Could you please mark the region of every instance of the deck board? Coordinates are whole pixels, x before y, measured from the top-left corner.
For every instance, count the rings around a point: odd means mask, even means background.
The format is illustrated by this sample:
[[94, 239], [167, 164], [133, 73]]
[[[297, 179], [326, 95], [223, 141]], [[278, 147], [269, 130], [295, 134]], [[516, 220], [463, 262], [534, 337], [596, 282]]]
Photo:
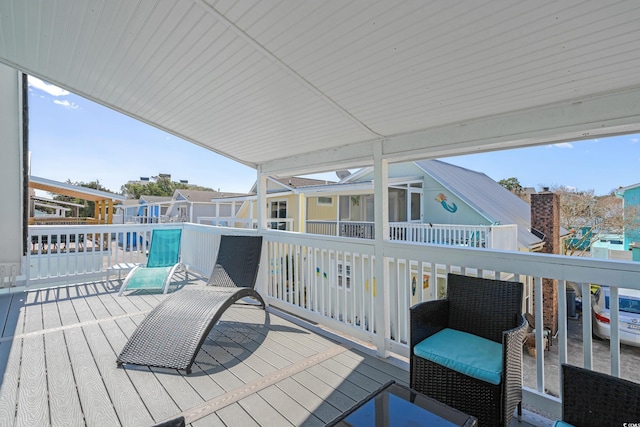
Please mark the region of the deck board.
[[342, 412], [347, 410], [357, 402], [352, 398], [314, 376], [307, 371], [303, 371], [292, 376], [292, 379], [296, 381], [308, 389], [313, 391], [317, 395], [329, 403]]
[[217, 414], [225, 425], [230, 426], [236, 425], [245, 427], [259, 426], [258, 422], [253, 418], [238, 404], [233, 404], [219, 410]]
[[316, 417], [317, 417], [325, 424], [330, 421], [341, 413], [341, 411], [315, 393], [311, 389], [304, 386], [300, 383], [290, 378], [280, 381], [277, 385], [278, 388], [288, 395], [291, 400], [295, 401]]
[[110, 400], [123, 426], [129, 426], [152, 425], [153, 421], [139, 395], [131, 383], [125, 371], [117, 368], [114, 362], [116, 355], [106, 335], [122, 333], [114, 322], [100, 324], [93, 324], [82, 327], [86, 340], [101, 376]]
[[257, 393], [265, 399], [268, 403], [291, 423], [298, 426], [324, 426], [324, 424], [321, 420], [308, 410], [297, 402], [293, 400], [283, 391], [276, 385], [274, 385]]
[[24, 309], [25, 314], [24, 318], [24, 322], [23, 333], [27, 333], [35, 331], [39, 331], [43, 329], [42, 307], [41, 303], [36, 301], [39, 293], [37, 292], [29, 292], [26, 297], [26, 301]]
[[75, 384], [63, 330], [44, 334], [46, 353], [45, 352], [47, 367], [47, 382], [49, 393], [49, 408], [52, 426], [80, 426], [84, 425], [84, 421], [77, 389]]
[[260, 425], [265, 426], [294, 426], [286, 418], [270, 405], [261, 397], [255, 394], [254, 394], [239, 401], [238, 404], [254, 419], [259, 421]]
[[61, 324], [64, 325], [69, 325], [76, 324], [80, 322], [74, 306], [72, 300], [71, 292], [70, 288], [66, 287], [60, 287], [57, 296], [57, 306]]
[[41, 302], [42, 310], [42, 325], [43, 329], [48, 329], [58, 327], [62, 325], [55, 293], [49, 290], [44, 291], [40, 291]]
[[[114, 368], [126, 372], [139, 397], [155, 422], [169, 418], [174, 414], [180, 412], [180, 409], [154, 373], [151, 368], [147, 367], [128, 365], [125, 369], [116, 367], [116, 358], [128, 338], [133, 332], [137, 325], [134, 321], [134, 318], [122, 318], [117, 321], [118, 328], [112, 328], [113, 334], [108, 335], [115, 351], [111, 363]], [[173, 370], [170, 375], [177, 375], [177, 371]], [[123, 335], [116, 334], [119, 329]], [[136, 318], [140, 317], [140, 322], [143, 318], [137, 315]]]
[[22, 351], [22, 339], [12, 340], [0, 343], [0, 357], [3, 362], [3, 371], [2, 383], [0, 386], [0, 418], [9, 425], [14, 424], [18, 392], [19, 379]]
[[114, 409], [102, 378], [94, 360], [88, 345], [85, 339], [85, 335], [81, 328], [75, 328], [64, 331], [69, 350], [71, 363], [77, 387], [79, 392], [80, 400], [85, 419], [88, 425], [121, 425], [120, 421]]
[[20, 374], [20, 384], [18, 392], [18, 401], [16, 419], [16, 426], [31, 426], [46, 425], [49, 421], [49, 415], [46, 377], [41, 373], [46, 372], [44, 345], [44, 341], [42, 336], [33, 336], [24, 338], [23, 345], [22, 360]]

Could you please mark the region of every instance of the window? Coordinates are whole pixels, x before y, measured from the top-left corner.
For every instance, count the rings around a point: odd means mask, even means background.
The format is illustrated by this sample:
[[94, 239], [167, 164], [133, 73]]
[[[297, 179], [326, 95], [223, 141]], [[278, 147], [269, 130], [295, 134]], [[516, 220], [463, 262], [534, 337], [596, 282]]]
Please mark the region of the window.
[[[274, 201], [270, 203], [270, 219], [283, 219], [287, 218], [287, 202], [283, 200], [284, 201]], [[284, 222], [270, 222], [270, 228], [280, 230], [287, 230], [287, 223], [283, 221]]]
[[329, 206], [333, 205], [333, 198], [331, 197], [318, 197], [317, 200], [317, 204], [320, 205]]

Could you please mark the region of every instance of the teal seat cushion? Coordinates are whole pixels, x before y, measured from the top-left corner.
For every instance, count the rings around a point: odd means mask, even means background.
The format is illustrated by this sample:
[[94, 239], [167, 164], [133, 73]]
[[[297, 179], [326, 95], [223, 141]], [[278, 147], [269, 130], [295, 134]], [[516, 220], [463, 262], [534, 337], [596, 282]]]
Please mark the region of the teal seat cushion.
[[415, 355], [471, 377], [496, 385], [500, 384], [502, 371], [502, 344], [474, 335], [453, 329], [447, 328], [427, 338], [414, 347]]
[[574, 427], [573, 425], [560, 420], [556, 420], [554, 424], [553, 423], [553, 427]]

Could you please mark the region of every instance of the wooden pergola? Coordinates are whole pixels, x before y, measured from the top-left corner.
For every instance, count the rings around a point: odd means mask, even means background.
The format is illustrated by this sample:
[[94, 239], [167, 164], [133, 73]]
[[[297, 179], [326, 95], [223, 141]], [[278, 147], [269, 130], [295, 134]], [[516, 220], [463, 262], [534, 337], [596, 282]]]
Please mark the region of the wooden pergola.
[[[117, 202], [121, 202], [125, 200], [124, 196], [67, 183], [63, 183], [39, 177], [31, 176], [29, 182], [29, 188], [79, 199], [95, 202], [94, 217], [84, 222], [89, 222], [97, 224], [113, 224], [113, 217], [114, 207]], [[36, 223], [35, 219], [30, 217], [30, 223]], [[51, 224], [51, 218], [47, 218], [47, 222]], [[68, 218], [63, 219], [68, 220]]]

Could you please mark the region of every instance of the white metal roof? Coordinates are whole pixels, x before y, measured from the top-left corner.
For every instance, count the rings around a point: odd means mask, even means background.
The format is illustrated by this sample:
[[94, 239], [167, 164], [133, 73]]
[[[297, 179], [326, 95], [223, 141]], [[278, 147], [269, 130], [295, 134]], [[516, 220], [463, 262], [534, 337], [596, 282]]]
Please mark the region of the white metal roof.
[[378, 1], [222, 0], [140, 1], [3, 0], [0, 4], [0, 61], [272, 175], [298, 174], [370, 165], [375, 151], [391, 161], [436, 157], [640, 131], [640, 2], [633, 0], [574, 1], [525, 1], [507, 0], [451, 2], [442, 0]]

